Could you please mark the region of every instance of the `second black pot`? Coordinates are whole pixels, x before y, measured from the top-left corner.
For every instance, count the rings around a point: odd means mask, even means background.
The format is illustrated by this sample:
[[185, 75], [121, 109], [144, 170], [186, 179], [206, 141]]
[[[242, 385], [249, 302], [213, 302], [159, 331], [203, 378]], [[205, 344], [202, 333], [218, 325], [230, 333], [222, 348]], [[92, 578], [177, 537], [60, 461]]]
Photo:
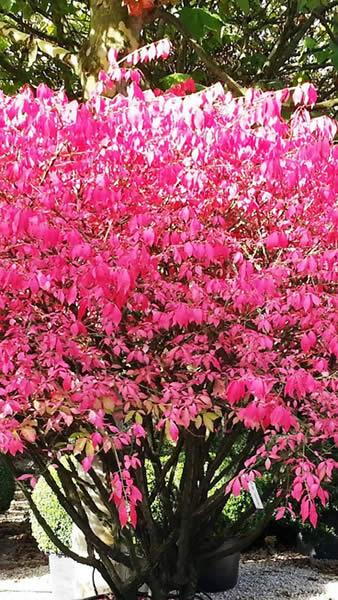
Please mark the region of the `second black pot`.
[[205, 564], [200, 571], [198, 583], [198, 590], [204, 592], [213, 593], [220, 592], [234, 588], [238, 581], [240, 553], [235, 553], [228, 556], [215, 560], [211, 559], [205, 561]]

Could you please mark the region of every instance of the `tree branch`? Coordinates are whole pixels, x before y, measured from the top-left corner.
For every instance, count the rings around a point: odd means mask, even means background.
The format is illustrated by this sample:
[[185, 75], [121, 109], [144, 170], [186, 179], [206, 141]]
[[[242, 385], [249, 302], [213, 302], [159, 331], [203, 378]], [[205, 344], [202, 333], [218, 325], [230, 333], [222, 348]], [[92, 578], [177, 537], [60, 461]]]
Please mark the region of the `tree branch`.
[[206, 492], [208, 491], [211, 481], [215, 474], [217, 470], [223, 463], [228, 451], [233, 445], [242, 432], [235, 430], [228, 434], [228, 436], [225, 436], [213, 460], [209, 462], [207, 470], [201, 486], [203, 491]]
[[175, 448], [166, 463], [162, 467], [161, 476], [156, 480], [156, 484], [150, 495], [149, 501], [151, 505], [161, 491], [167, 475], [172, 467], [176, 465], [183, 445], [183, 440], [184, 439], [180, 438]]
[[[74, 552], [60, 540], [53, 530], [49, 525], [45, 519], [40, 513], [32, 497], [31, 492], [27, 488], [25, 484], [19, 481], [18, 483], [26, 498], [33, 514], [40, 526], [45, 531], [52, 542], [60, 551], [63, 554], [82, 564], [85, 564], [97, 569], [102, 573], [101, 563], [96, 559], [91, 559], [81, 556]], [[7, 461], [13, 474], [16, 478], [16, 473], [13, 465], [11, 461]]]
[[287, 45], [287, 40], [290, 39], [291, 33], [291, 29], [288, 33], [284, 30], [280, 38], [270, 53], [268, 59], [264, 65], [261, 74], [262, 72], [266, 78], [276, 74], [276, 72], [279, 68], [281, 63], [285, 63], [289, 59], [299, 42], [308, 30], [313, 24], [316, 19], [316, 15], [311, 15], [307, 21], [300, 27], [299, 27], [297, 32], [293, 32], [290, 43]]
[[236, 96], [243, 96], [245, 91], [243, 87], [239, 84], [219, 66], [209, 54], [204, 50], [202, 46], [191, 37], [184, 26], [176, 16], [162, 9], [158, 9], [156, 13], [155, 18], [157, 17], [166, 23], [172, 25], [195, 51], [199, 57], [213, 74], [223, 83], [224, 83], [231, 92]]
[[337, 106], [338, 106], [338, 98], [336, 97], [337, 98], [330, 99], [316, 103], [313, 110], [315, 111], [320, 110], [326, 110], [334, 108]]
[[[50, 56], [50, 57], [59, 59], [73, 69], [76, 74], [78, 74], [79, 68], [78, 58], [77, 55], [72, 53], [66, 49], [56, 45], [52, 42], [34, 35], [33, 37], [40, 51]], [[20, 31], [18, 28], [14, 27], [3, 21], [0, 21], [0, 34], [11, 39], [18, 43], [29, 43], [32, 38], [31, 34]]]
[[[37, 29], [28, 23], [25, 22], [20, 16], [10, 13], [4, 11], [0, 9], [0, 14], [10, 18], [12, 20], [18, 25], [20, 30], [24, 33], [27, 33], [34, 36], [51, 42], [58, 45], [58, 39], [54, 36]], [[10, 28], [12, 23], [7, 23]]]
[[253, 543], [262, 532], [268, 523], [271, 518], [272, 513], [273, 509], [266, 514], [266, 515], [253, 531], [248, 535], [239, 536], [225, 541], [223, 545], [219, 549], [215, 551], [202, 554], [199, 558], [199, 562], [202, 563], [206, 560], [216, 561], [235, 553], [240, 552], [246, 548]]
[[[263, 67], [262, 72], [264, 76], [269, 77], [276, 74], [281, 65], [286, 63], [301, 40], [316, 21], [317, 18], [322, 24], [325, 19], [325, 15], [330, 9], [335, 7], [338, 3], [334, 1], [331, 5], [322, 5], [311, 13], [308, 19], [295, 31], [290, 30], [285, 40], [284, 34], [285, 28], [280, 38], [272, 50], [267, 61]], [[285, 27], [289, 26], [289, 17]], [[291, 43], [286, 44], [287, 39], [289, 39]]]
[[130, 562], [127, 556], [126, 556], [116, 548], [112, 548], [100, 540], [91, 529], [88, 523], [88, 519], [84, 519], [80, 516], [78, 508], [76, 509], [74, 506], [59, 488], [37, 451], [30, 445], [29, 452], [34, 462], [42, 473], [47, 483], [56, 496], [60, 504], [68, 514], [81, 531], [85, 532], [85, 534], [90, 543], [95, 547], [100, 554], [104, 553], [109, 558], [126, 566], [130, 567]]

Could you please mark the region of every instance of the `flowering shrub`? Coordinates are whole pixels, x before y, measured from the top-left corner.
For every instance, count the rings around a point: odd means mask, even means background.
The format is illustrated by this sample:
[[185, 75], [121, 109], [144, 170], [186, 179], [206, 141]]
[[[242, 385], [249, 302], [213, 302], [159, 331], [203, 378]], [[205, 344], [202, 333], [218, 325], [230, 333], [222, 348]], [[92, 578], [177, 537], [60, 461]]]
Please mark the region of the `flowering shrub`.
[[[302, 518], [316, 525], [316, 504], [328, 501], [325, 486], [337, 465], [330, 450], [338, 441], [337, 363], [338, 351], [337, 243], [338, 239], [337, 178], [338, 148], [332, 144], [336, 123], [325, 117], [311, 118], [305, 106], [315, 103], [315, 90], [306, 84], [293, 92], [296, 110], [288, 123], [281, 117], [282, 103], [289, 101], [289, 90], [269, 94], [249, 89], [245, 98], [233, 99], [220, 85], [180, 98], [176, 89], [160, 95], [139, 88], [137, 75], [111, 58], [111, 75], [101, 77], [101, 87], [120, 78], [130, 80], [126, 95], [110, 99], [97, 95], [82, 106], [41, 85], [34, 94], [28, 87], [14, 97], [0, 96], [0, 450], [11, 455], [27, 451], [73, 520], [86, 532], [89, 546], [97, 552], [79, 560], [97, 566], [119, 598], [135, 598], [137, 587], [146, 581], [158, 600], [165, 599], [169, 589], [180, 589], [182, 599], [190, 597], [199, 563], [210, 549], [209, 530], [231, 495], [237, 495], [266, 472], [274, 483], [266, 500], [269, 514], [279, 505], [278, 517], [299, 505]], [[104, 543], [88, 526], [86, 507], [94, 511], [93, 497], [76, 470], [67, 470], [60, 460], [65, 453], [75, 455], [106, 508], [98, 516], [120, 525], [115, 547]], [[151, 461], [156, 484], [150, 495], [144, 461]], [[161, 500], [164, 516], [160, 524], [151, 517], [154, 500]], [[55, 464], [63, 487], [61, 492], [45, 466]], [[127, 565], [131, 577], [122, 583], [115, 564]], [[176, 465], [184, 457], [180, 485], [174, 482]], [[245, 545], [242, 539], [229, 543], [227, 553]], [[150, 48], [152, 58], [168, 51]], [[102, 465], [105, 477], [97, 476], [96, 464]]]

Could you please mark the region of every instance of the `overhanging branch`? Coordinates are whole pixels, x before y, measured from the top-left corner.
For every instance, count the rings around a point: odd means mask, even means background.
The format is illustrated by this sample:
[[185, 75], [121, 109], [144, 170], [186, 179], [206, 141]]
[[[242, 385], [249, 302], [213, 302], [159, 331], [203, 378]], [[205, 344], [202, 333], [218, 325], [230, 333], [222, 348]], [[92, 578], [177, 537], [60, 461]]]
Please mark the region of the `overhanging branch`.
[[202, 46], [191, 37], [185, 27], [176, 16], [162, 9], [158, 9], [156, 16], [166, 23], [172, 25], [195, 51], [199, 57], [213, 74], [218, 78], [218, 80], [225, 84], [230, 91], [236, 96], [243, 96], [246, 90], [239, 84], [219, 66], [217, 62], [206, 52]]
[[[23, 32], [40, 38], [51, 42], [58, 45], [58, 40], [55, 36], [46, 33], [37, 29], [28, 23], [27, 23], [19, 16], [12, 13], [9, 13], [5, 11], [0, 9], [0, 14], [4, 16], [9, 18], [10, 20], [15, 22], [18, 26], [18, 30]], [[8, 23], [8, 26], [11, 27], [11, 23]]]
[[331, 109], [337, 106], [338, 106], [338, 96], [337, 98], [329, 99], [315, 104], [314, 108], [315, 112], [317, 110], [324, 110]]
[[40, 51], [53, 58], [57, 58], [62, 62], [72, 68], [77, 75], [79, 71], [78, 59], [77, 55], [49, 40], [43, 39], [38, 36], [23, 32], [3, 21], [0, 21], [0, 34], [11, 39], [16, 43], [29, 44], [34, 40]]
[[311, 13], [307, 19], [295, 30], [293, 26], [293, 21], [289, 14], [284, 28], [281, 35], [272, 49], [269, 56], [260, 73], [267, 77], [275, 76], [278, 71], [290, 58], [300, 42], [317, 20], [323, 23], [325, 16], [329, 10], [337, 5], [337, 1], [329, 5], [322, 5]]

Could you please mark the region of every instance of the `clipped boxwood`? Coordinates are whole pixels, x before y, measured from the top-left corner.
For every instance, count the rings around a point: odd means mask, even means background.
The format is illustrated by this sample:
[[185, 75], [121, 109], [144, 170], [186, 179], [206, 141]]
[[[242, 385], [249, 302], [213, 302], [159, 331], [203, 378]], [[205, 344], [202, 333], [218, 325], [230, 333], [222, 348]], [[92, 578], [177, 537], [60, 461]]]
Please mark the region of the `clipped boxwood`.
[[[72, 525], [72, 521], [68, 514], [59, 503], [54, 493], [48, 485], [43, 477], [40, 477], [33, 491], [32, 497], [39, 511], [53, 531], [66, 546], [70, 547], [71, 543]], [[38, 544], [40, 550], [48, 554], [61, 554], [59, 549], [54, 545], [44, 530], [37, 521], [32, 511], [30, 517], [32, 533]], [[60, 482], [56, 470], [50, 467], [50, 472], [57, 484], [60, 486]]]
[[6, 461], [5, 457], [0, 455], [0, 513], [3, 513], [7, 511], [13, 499], [15, 491], [15, 481], [11, 471]]

